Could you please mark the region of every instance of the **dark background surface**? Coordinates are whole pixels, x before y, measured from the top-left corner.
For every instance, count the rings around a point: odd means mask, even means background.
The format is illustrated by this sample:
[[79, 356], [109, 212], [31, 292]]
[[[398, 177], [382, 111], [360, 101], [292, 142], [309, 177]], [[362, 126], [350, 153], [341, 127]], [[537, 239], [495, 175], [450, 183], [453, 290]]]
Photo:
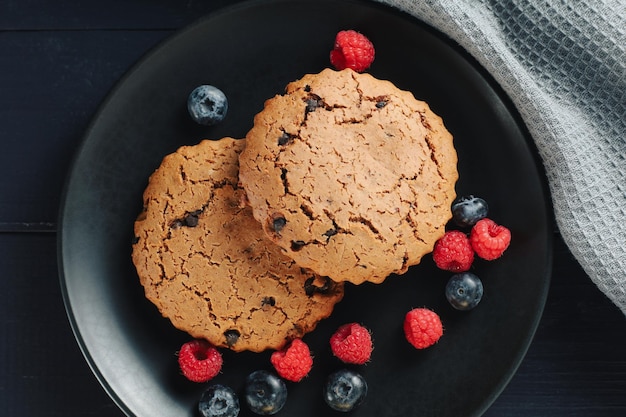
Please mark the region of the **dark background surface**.
[[[115, 0], [100, 2], [89, 0], [3, 0], [0, 6], [0, 219], [0, 416], [121, 416], [88, 367], [73, 336], [64, 308], [57, 274], [56, 223], [64, 180], [86, 127], [101, 101], [124, 73], [146, 52], [179, 28], [232, 1]], [[596, 288], [573, 258], [555, 229], [553, 276], [546, 307], [535, 338], [517, 374], [484, 416], [551, 416], [620, 417], [626, 415], [626, 321], [622, 313]]]

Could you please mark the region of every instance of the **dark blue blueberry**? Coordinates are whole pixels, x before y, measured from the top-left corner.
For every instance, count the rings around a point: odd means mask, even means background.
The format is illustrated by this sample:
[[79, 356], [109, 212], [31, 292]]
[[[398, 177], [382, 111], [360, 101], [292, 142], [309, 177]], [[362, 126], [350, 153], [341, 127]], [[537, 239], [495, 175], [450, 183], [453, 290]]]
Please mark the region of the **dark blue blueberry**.
[[324, 390], [324, 399], [331, 408], [338, 411], [347, 412], [352, 410], [361, 404], [367, 394], [368, 388], [366, 381], [360, 374], [350, 370], [344, 369], [331, 374], [328, 378]]
[[461, 227], [470, 227], [472, 226], [481, 219], [486, 217], [488, 213], [488, 206], [485, 200], [481, 198], [470, 195], [457, 198], [452, 205], [452, 209], [453, 219], [456, 224]]
[[238, 398], [234, 391], [229, 387], [219, 384], [209, 386], [209, 387], [204, 391], [198, 404], [198, 408], [202, 417], [237, 417], [240, 411], [240, 406]]
[[264, 370], [260, 370], [252, 373], [246, 378], [245, 395], [245, 399], [251, 411], [260, 415], [271, 415], [275, 414], [281, 410], [285, 404], [287, 399], [287, 388], [283, 380], [274, 374]]
[[445, 294], [448, 301], [455, 309], [464, 311], [472, 309], [478, 305], [482, 298], [483, 294], [483, 284], [479, 277], [472, 273], [468, 272], [463, 272], [452, 276], [447, 283], [445, 290]]
[[228, 108], [228, 102], [224, 93], [216, 87], [208, 85], [201, 85], [193, 90], [188, 97], [187, 104], [188, 110], [193, 120], [200, 124], [208, 126], [216, 124], [220, 122], [225, 118]]

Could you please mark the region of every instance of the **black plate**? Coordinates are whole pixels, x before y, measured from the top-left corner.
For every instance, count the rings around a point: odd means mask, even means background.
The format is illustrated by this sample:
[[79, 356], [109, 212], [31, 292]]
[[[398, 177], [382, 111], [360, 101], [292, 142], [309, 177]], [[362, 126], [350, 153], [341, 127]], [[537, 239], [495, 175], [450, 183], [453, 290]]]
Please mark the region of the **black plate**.
[[[151, 52], [126, 75], [103, 104], [88, 131], [69, 176], [60, 218], [59, 253], [62, 286], [70, 319], [83, 353], [106, 390], [128, 416], [192, 416], [203, 386], [188, 382], [179, 374], [174, 353], [188, 337], [171, 326], [144, 297], [130, 258], [133, 222], [142, 205], [142, 190], [163, 156], [182, 145], [197, 143], [201, 138], [243, 137], [266, 98], [282, 91], [287, 82], [329, 66], [328, 56], [337, 31], [350, 28], [364, 32], [373, 42], [378, 53], [369, 73], [391, 81], [431, 104], [453, 133], [459, 156], [458, 194], [477, 194], [489, 201], [492, 218], [512, 229], [513, 242], [505, 256], [495, 262], [475, 262], [475, 272], [483, 278], [486, 295], [477, 309], [462, 314], [448, 306], [442, 293], [449, 273], [437, 270], [429, 256], [403, 276], [392, 276], [382, 285], [351, 286], [331, 317], [305, 338], [316, 355], [312, 374], [300, 384], [289, 384], [289, 400], [280, 415], [305, 417], [333, 414], [320, 398], [324, 377], [341, 366], [330, 354], [327, 340], [338, 325], [357, 320], [372, 329], [376, 346], [370, 364], [357, 368], [369, 382], [369, 396], [354, 416], [479, 416], [492, 403], [514, 373], [532, 339], [545, 302], [551, 267], [551, 226], [544, 177], [526, 131], [504, 95], [479, 66], [451, 42], [422, 23], [395, 10], [367, 2], [311, 1], [273, 1], [248, 3], [218, 12], [183, 30]], [[185, 109], [187, 94], [203, 82], [219, 86], [229, 98], [229, 114], [223, 123], [210, 129], [193, 124]], [[440, 313], [446, 332], [438, 344], [421, 352], [413, 349], [403, 338], [402, 321], [407, 310], [424, 305]], [[261, 354], [224, 352], [225, 367], [216, 380], [241, 391], [245, 375], [258, 368], [269, 368], [269, 351]], [[252, 415], [244, 405], [240, 416]]]

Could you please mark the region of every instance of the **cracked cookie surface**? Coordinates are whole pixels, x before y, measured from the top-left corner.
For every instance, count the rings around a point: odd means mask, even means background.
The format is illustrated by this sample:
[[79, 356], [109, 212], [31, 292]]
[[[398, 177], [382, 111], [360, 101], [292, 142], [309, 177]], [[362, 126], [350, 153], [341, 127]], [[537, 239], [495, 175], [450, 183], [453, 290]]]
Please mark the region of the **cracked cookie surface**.
[[314, 328], [318, 321], [330, 315], [334, 306], [343, 296], [343, 285], [299, 267], [265, 236], [249, 207], [242, 206], [243, 191], [238, 185], [238, 158], [245, 141], [224, 137], [218, 141], [206, 140], [194, 146], [184, 146], [164, 158], [160, 166], [151, 176], [144, 194], [144, 209], [135, 222], [132, 259], [147, 297], [174, 326], [198, 338], [204, 338], [216, 346], [239, 351], [248, 350], [257, 352], [267, 349], [279, 349], [289, 340], [300, 337]]
[[418, 100], [409, 92], [398, 89], [391, 82], [377, 79], [367, 73], [359, 74], [350, 70], [336, 71], [327, 69], [318, 74], [309, 74], [287, 86], [284, 94], [268, 99], [262, 111], [256, 115], [253, 127], [246, 136], [246, 146], [240, 157], [240, 179], [255, 218], [260, 222], [267, 236], [300, 265], [337, 281], [381, 283], [391, 273], [401, 274], [432, 250], [436, 240], [444, 234], [446, 224], [451, 217], [450, 206], [456, 195], [457, 159], [452, 136], [426, 103]]

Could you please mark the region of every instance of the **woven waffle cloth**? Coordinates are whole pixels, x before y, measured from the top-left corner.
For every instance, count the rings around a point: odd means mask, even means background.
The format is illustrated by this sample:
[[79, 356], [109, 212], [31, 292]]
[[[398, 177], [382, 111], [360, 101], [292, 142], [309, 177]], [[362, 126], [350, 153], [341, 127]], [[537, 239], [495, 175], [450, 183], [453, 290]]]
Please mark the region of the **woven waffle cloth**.
[[484, 67], [509, 96], [525, 123], [535, 143], [546, 172], [557, 225], [565, 243], [592, 281], [626, 314], [626, 0], [378, 0], [414, 16], [442, 32], [462, 47]]

